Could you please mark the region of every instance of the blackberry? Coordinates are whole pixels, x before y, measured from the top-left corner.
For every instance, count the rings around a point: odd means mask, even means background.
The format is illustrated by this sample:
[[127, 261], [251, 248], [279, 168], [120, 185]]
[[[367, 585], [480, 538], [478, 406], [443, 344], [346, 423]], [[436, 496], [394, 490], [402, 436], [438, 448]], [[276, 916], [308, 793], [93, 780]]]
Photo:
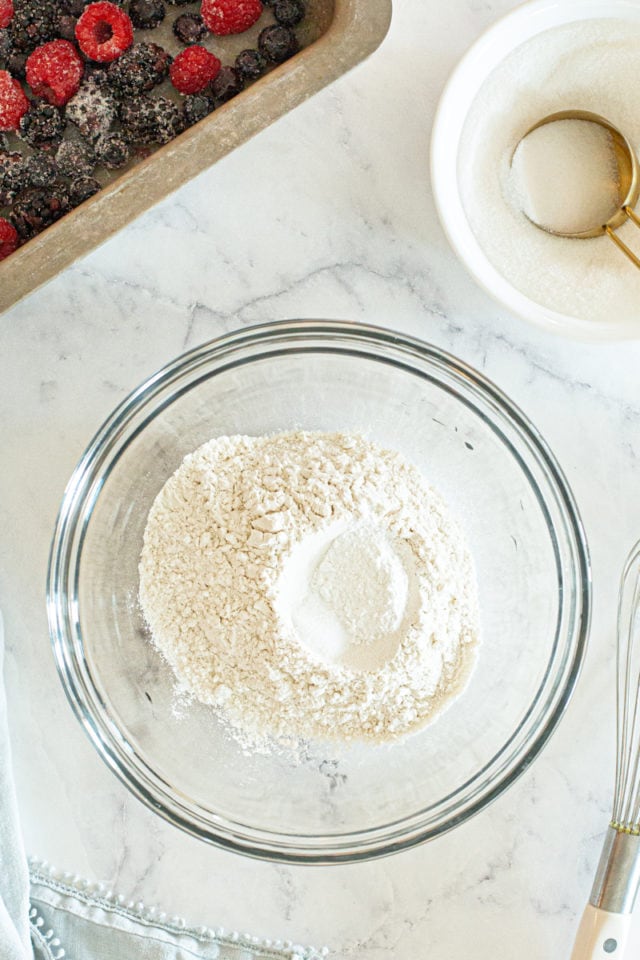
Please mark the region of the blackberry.
[[9, 217], [21, 240], [26, 241], [53, 223], [71, 209], [71, 204], [68, 192], [63, 184], [55, 184], [53, 188], [40, 188], [34, 187], [25, 191], [15, 200]]
[[185, 124], [191, 126], [203, 119], [214, 110], [214, 103], [212, 99], [201, 92], [200, 94], [186, 95], [183, 101], [183, 113]]
[[234, 67], [224, 66], [210, 85], [210, 89], [216, 104], [221, 104], [227, 102], [243, 90], [243, 81], [238, 71]]
[[303, 20], [306, 10], [303, 0], [277, 0], [273, 6], [273, 11], [276, 22], [282, 26], [293, 27], [297, 25]]
[[117, 169], [125, 165], [130, 158], [131, 154], [129, 143], [122, 133], [115, 132], [102, 135], [95, 142], [95, 153], [97, 160], [101, 163], [108, 169]]
[[12, 76], [20, 80], [26, 80], [26, 68], [27, 54], [16, 51], [13, 51], [10, 55], [7, 61], [7, 69]]
[[60, 174], [74, 181], [91, 175], [96, 165], [96, 159], [95, 152], [91, 144], [84, 140], [65, 140], [60, 145], [56, 153], [56, 161]]
[[181, 110], [176, 104], [164, 97], [152, 98], [142, 95], [125, 102], [121, 105], [120, 116], [122, 124], [129, 139], [139, 144], [166, 143], [175, 137], [184, 128], [184, 123]]
[[58, 20], [57, 31], [59, 37], [75, 44], [76, 40], [75, 33], [77, 18], [70, 14], [61, 14]]
[[8, 29], [0, 29], [0, 66], [6, 63], [12, 52], [13, 47], [11, 35]]
[[91, 177], [82, 177], [71, 184], [69, 188], [69, 200], [72, 207], [76, 207], [96, 194], [101, 188], [100, 183], [95, 179]]
[[57, 164], [54, 158], [44, 153], [40, 152], [26, 159], [25, 164], [25, 172], [29, 185], [33, 187], [45, 187], [49, 186], [55, 182], [58, 176], [58, 169]]
[[31, 147], [49, 150], [57, 146], [61, 141], [66, 123], [65, 118], [58, 108], [45, 102], [38, 102], [21, 118], [18, 131], [19, 137]]
[[193, 1], [191, 0], [168, 0], [169, 3], [175, 6], [183, 6], [188, 4]]
[[178, 16], [172, 25], [173, 32], [180, 42], [186, 45], [196, 44], [206, 36], [209, 32], [201, 15], [193, 13], [185, 13]]
[[240, 52], [237, 56], [235, 62], [236, 69], [243, 78], [247, 80], [254, 80], [261, 76], [267, 66], [267, 60], [258, 50], [252, 49], [247, 49]]
[[0, 154], [0, 207], [9, 204], [27, 185], [24, 159], [20, 153], [3, 150]]
[[135, 28], [144, 29], [152, 29], [156, 27], [164, 20], [166, 12], [164, 4], [161, 0], [131, 0], [129, 8], [129, 15]]
[[20, 51], [27, 52], [44, 43], [56, 38], [59, 9], [56, 0], [15, 0], [13, 18], [9, 27], [14, 47]]
[[89, 62], [85, 63], [85, 68], [84, 81], [90, 81], [97, 87], [107, 87], [109, 82], [107, 69], [108, 65]]
[[0, 155], [8, 150], [8, 141], [7, 137], [5, 133], [0, 132]]
[[298, 42], [296, 36], [290, 28], [278, 24], [274, 24], [263, 29], [258, 38], [258, 48], [265, 57], [275, 63], [282, 63], [298, 51]]
[[146, 42], [141, 42], [135, 44], [111, 64], [107, 72], [110, 88], [116, 96], [123, 99], [137, 96], [151, 89], [160, 83], [167, 77], [172, 58], [170, 54], [157, 44]]
[[63, 15], [70, 15], [76, 18], [79, 18], [88, 4], [91, 0], [59, 0], [59, 6]]
[[77, 126], [81, 134], [88, 139], [92, 140], [110, 129], [117, 115], [117, 103], [109, 91], [98, 78], [102, 73], [96, 74], [83, 81], [77, 93], [67, 102], [65, 114], [67, 119]]

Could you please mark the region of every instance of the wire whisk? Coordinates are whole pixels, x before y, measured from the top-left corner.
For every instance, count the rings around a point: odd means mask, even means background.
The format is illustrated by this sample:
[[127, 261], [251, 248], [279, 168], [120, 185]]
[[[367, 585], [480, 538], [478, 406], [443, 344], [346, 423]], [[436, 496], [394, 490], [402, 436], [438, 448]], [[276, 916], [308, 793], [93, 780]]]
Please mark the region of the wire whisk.
[[571, 960], [590, 960], [594, 958], [618, 960], [623, 957], [628, 943], [631, 916], [640, 884], [640, 541], [631, 550], [621, 577], [618, 606], [616, 666], [616, 774], [612, 817], [605, 839], [589, 901], [582, 917]]

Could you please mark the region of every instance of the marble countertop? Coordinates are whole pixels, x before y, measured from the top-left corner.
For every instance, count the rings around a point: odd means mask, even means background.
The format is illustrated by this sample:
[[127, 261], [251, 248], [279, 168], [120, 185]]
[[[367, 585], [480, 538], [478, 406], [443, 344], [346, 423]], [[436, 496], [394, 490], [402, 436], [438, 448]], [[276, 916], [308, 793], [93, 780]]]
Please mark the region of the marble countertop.
[[[447, 75], [470, 42], [512, 4], [501, 0], [397, 0], [391, 30], [381, 49], [364, 64], [245, 145], [0, 318], [0, 431], [4, 463], [0, 472], [0, 605], [4, 611], [8, 649], [6, 667], [17, 782], [27, 848], [41, 858], [199, 923], [236, 928], [260, 935], [328, 945], [336, 956], [375, 960], [469, 960], [556, 960], [568, 956], [576, 924], [590, 887], [612, 799], [614, 717], [614, 622], [618, 574], [628, 549], [640, 533], [640, 343], [588, 346], [557, 339], [523, 324], [499, 308], [476, 287], [450, 251], [436, 217], [428, 177], [429, 134], [434, 108]], [[578, 690], [555, 736], [531, 769], [489, 809], [439, 841], [384, 860], [353, 866], [306, 868], [256, 862], [199, 843], [166, 824], [135, 800], [104, 766], [72, 715], [57, 678], [49, 646], [44, 601], [45, 570], [50, 536], [64, 485], [90, 436], [118, 401], [145, 377], [186, 348], [239, 326], [286, 317], [346, 318], [380, 324], [432, 341], [484, 371], [524, 409], [551, 445], [573, 486], [591, 544], [595, 585], [592, 639]]]

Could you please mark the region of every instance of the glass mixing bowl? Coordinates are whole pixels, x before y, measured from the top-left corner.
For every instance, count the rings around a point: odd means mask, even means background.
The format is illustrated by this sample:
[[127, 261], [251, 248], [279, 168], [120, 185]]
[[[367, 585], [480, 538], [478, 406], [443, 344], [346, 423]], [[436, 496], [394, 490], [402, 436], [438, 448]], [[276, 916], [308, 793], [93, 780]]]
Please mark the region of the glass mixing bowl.
[[[64, 496], [51, 550], [47, 607], [57, 667], [72, 707], [103, 759], [132, 792], [154, 811], [197, 837], [250, 855], [299, 862], [349, 861], [387, 854], [444, 833], [484, 807], [510, 785], [534, 759], [558, 723], [574, 687], [585, 648], [590, 608], [590, 571], [583, 529], [567, 483], [544, 442], [520, 411], [485, 378], [435, 347], [380, 329], [336, 322], [302, 321], [261, 325], [202, 345], [158, 372], [129, 396], [102, 427], [77, 466]], [[155, 496], [186, 454], [210, 438], [225, 434], [263, 434], [287, 429], [360, 432], [411, 459], [446, 499], [464, 526], [477, 569], [482, 620], [482, 643], [468, 688], [436, 722], [404, 741], [382, 746], [308, 743], [299, 758], [244, 752], [207, 707], [196, 703], [177, 711], [173, 673], [150, 644], [138, 604], [138, 562], [147, 514]]]

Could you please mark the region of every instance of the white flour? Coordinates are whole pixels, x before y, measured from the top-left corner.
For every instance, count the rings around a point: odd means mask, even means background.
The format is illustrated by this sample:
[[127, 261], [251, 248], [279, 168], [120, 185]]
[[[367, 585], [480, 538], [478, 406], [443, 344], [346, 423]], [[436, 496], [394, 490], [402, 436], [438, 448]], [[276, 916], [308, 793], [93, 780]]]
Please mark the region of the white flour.
[[266, 437], [223, 437], [208, 442], [186, 458], [158, 495], [148, 518], [140, 564], [140, 601], [156, 646], [170, 663], [180, 683], [203, 703], [212, 704], [246, 744], [285, 737], [385, 741], [415, 730], [430, 720], [464, 687], [474, 660], [479, 627], [474, 570], [462, 534], [440, 497], [428, 486], [419, 471], [399, 456], [354, 435], [297, 432]]

